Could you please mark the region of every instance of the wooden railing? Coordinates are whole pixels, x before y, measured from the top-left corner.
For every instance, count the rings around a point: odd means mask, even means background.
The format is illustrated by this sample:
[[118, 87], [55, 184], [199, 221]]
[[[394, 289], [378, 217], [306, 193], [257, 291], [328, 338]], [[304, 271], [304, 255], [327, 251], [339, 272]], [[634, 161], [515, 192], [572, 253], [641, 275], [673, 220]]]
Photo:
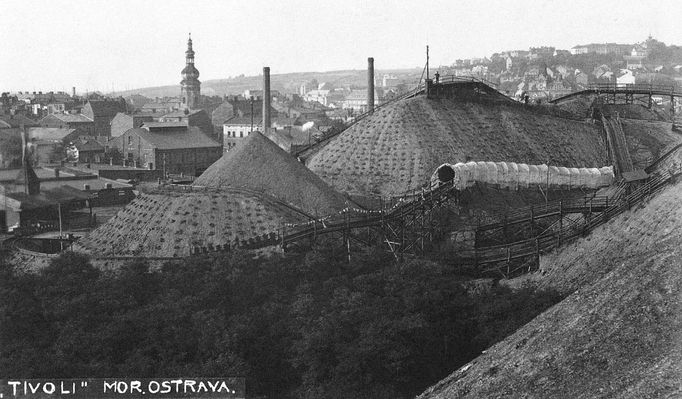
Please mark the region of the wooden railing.
[[559, 97], [550, 101], [553, 103], [576, 96], [587, 93], [608, 94], [631, 94], [652, 95], [669, 96], [678, 97], [682, 96], [682, 91], [678, 90], [676, 86], [637, 84], [619, 84], [607, 83], [605, 84], [592, 84], [585, 89], [576, 91], [572, 93]]
[[375, 112], [396, 102], [416, 95], [423, 91], [425, 86], [420, 83], [416, 88], [400, 95], [374, 107], [374, 109], [365, 112], [355, 117], [353, 121], [343, 129], [337, 132], [327, 135], [321, 140], [315, 143], [310, 144], [300, 149], [293, 154], [295, 157], [299, 157], [311, 149], [319, 146], [327, 142], [333, 138], [339, 135]]
[[602, 212], [556, 231], [547, 232], [531, 239], [524, 240], [506, 244], [485, 247], [449, 254], [444, 260], [460, 264], [467, 264], [477, 266], [502, 262], [509, 264], [512, 260], [537, 256], [560, 246], [567, 242], [583, 236], [617, 215], [631, 208], [649, 196], [659, 191], [676, 177], [665, 170], [652, 177], [644, 184], [631, 193], [611, 202]]

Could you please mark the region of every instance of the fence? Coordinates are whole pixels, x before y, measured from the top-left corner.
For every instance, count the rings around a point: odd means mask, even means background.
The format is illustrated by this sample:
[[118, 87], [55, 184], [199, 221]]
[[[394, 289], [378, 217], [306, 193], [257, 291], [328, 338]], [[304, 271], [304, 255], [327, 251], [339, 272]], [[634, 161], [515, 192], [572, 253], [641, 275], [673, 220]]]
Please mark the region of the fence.
[[509, 261], [534, 256], [538, 257], [541, 253], [546, 252], [558, 247], [566, 242], [585, 235], [612, 218], [639, 203], [649, 196], [659, 191], [676, 176], [664, 171], [651, 178], [644, 184], [631, 193], [613, 201], [600, 213], [590, 218], [586, 218], [581, 222], [567, 226], [555, 232], [545, 233], [534, 238], [507, 244], [486, 247], [454, 254], [452, 258], [442, 260], [452, 260], [460, 264], [472, 264], [477, 267], [483, 265], [494, 263], [505, 262], [509, 265]]

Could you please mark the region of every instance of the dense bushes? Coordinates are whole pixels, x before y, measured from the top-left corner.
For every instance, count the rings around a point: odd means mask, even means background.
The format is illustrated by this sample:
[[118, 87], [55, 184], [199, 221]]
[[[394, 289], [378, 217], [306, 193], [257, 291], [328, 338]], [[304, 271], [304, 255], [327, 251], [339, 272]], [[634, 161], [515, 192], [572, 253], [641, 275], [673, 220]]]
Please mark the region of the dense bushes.
[[474, 296], [462, 287], [462, 278], [445, 266], [417, 260], [395, 265], [387, 253], [371, 250], [353, 257], [350, 261], [327, 250], [315, 250], [305, 255], [253, 260], [241, 253], [222, 258], [194, 260], [151, 271], [145, 263], [133, 262], [115, 274], [102, 272], [92, 267], [86, 257], [68, 252], [38, 274], [20, 274], [4, 263], [0, 275], [0, 377], [59, 377], [246, 376], [248, 395], [274, 397], [382, 398], [415, 396], [560, 299], [556, 294], [528, 289], [513, 293], [500, 287]]

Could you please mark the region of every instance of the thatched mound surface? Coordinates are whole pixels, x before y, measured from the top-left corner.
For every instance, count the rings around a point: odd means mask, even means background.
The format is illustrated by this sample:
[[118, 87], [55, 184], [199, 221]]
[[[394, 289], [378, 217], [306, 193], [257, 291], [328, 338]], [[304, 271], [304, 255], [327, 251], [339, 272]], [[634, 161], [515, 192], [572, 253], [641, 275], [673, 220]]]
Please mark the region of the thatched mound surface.
[[323, 216], [338, 211], [346, 205], [344, 197], [323, 181], [302, 164], [281, 149], [273, 142], [258, 132], [253, 132], [238, 146], [228, 152], [220, 159], [208, 168], [200, 177], [195, 180], [194, 185], [215, 188], [245, 188], [266, 193], [290, 203], [311, 215]]
[[189, 255], [190, 246], [204, 246], [231, 243], [235, 238], [244, 239], [276, 231], [286, 222], [292, 223], [307, 220], [303, 215], [274, 201], [247, 193], [233, 192], [225, 190], [218, 192], [188, 192], [144, 194], [137, 198], [110, 220], [79, 241], [79, 246], [84, 250], [95, 255], [114, 256], [172, 257]]
[[643, 207], [621, 215], [597, 229], [589, 236], [555, 254], [543, 258], [538, 279], [542, 286], [554, 287], [570, 295], [563, 301], [547, 311], [470, 363], [425, 392], [420, 398], [532, 397], [537, 398], [609, 398], [682, 397], [682, 274], [679, 269], [682, 259], [682, 229], [682, 209], [678, 205], [682, 190], [682, 183], [665, 190]]
[[359, 195], [377, 194], [394, 195], [426, 185], [432, 172], [441, 164], [478, 160], [535, 164], [549, 163], [569, 167], [600, 167], [607, 164], [606, 151], [600, 137], [599, 127], [591, 124], [535, 113], [521, 105], [490, 104], [442, 99], [430, 99], [420, 96], [397, 102], [379, 110], [333, 139], [308, 160], [308, 167], [338, 190]]

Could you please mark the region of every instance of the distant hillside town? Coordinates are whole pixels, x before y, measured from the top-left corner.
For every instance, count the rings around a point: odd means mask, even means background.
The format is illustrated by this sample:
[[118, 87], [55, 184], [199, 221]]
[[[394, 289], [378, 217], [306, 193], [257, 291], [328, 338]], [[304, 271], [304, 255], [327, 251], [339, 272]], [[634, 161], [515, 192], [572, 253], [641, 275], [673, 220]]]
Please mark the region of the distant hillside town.
[[581, 90], [592, 84], [607, 83], [624, 86], [631, 84], [648, 84], [670, 86], [680, 85], [682, 81], [682, 46], [668, 46], [650, 36], [645, 40], [636, 44], [595, 43], [575, 46], [568, 50], [564, 50], [553, 47], [532, 47], [527, 50], [516, 50], [494, 53], [489, 57], [458, 60], [452, 65], [439, 67], [440, 73], [461, 76], [478, 76], [498, 84], [498, 89], [509, 96], [518, 98], [527, 95], [533, 100], [541, 101], [556, 98], [571, 92]]

